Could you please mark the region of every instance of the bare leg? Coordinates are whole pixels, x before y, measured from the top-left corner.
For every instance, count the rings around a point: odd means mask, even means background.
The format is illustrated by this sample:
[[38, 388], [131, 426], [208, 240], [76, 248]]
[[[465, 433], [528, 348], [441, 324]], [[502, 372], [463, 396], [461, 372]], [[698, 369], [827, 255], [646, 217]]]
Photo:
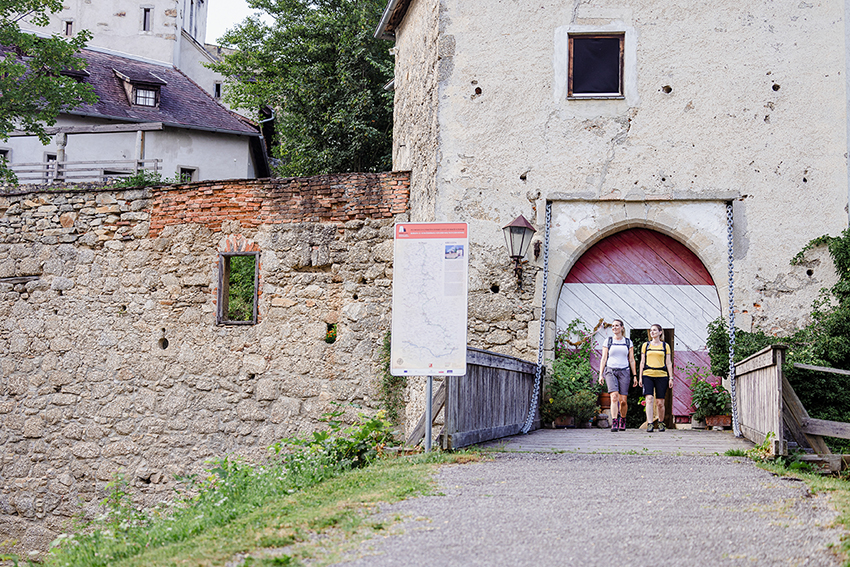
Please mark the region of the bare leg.
[[645, 410], [647, 422], [649, 424], [653, 423], [654, 419], [653, 412], [653, 405], [654, 397], [649, 395], [644, 398], [646, 403]]
[[620, 399], [620, 394], [617, 392], [610, 392], [611, 404], [611, 409], [612, 419], [617, 419], [620, 415], [619, 411], [621, 402]]

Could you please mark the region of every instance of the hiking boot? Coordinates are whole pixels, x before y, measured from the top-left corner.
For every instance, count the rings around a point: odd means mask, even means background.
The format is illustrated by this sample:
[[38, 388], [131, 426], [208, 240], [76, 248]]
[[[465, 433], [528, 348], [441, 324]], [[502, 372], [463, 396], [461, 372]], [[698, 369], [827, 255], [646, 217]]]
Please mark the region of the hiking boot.
[[619, 430], [622, 431], [626, 430], [626, 421], [625, 417], [621, 417], [620, 419], [619, 417]]
[[646, 429], [647, 433], [651, 433], [654, 431], [654, 427], [653, 423], [648, 423]]
[[664, 432], [666, 429], [666, 428], [663, 422], [659, 422], [657, 426], [657, 430], [660, 432]]
[[615, 432], [619, 430], [619, 418], [615, 418], [612, 420], [612, 424], [611, 431]]

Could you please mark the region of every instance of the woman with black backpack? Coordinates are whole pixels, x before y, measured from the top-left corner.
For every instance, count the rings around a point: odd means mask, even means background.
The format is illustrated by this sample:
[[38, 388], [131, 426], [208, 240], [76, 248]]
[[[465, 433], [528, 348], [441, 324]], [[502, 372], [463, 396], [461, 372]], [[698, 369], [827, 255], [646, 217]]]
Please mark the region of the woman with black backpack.
[[[660, 338], [664, 335], [661, 325], [653, 324], [648, 332], [650, 341], [643, 344], [641, 351], [641, 359], [638, 384], [642, 387], [646, 402], [647, 432], [660, 431], [665, 431], [664, 419], [665, 409], [664, 405], [667, 390], [670, 385], [669, 381], [672, 376], [672, 360], [670, 346]], [[654, 421], [653, 408], [653, 399], [657, 408], [658, 419]]]
[[607, 343], [603, 347], [599, 370], [599, 383], [607, 383], [607, 390], [611, 396], [612, 432], [625, 430], [628, 392], [632, 377], [636, 375], [635, 368], [634, 349], [630, 339], [624, 336], [624, 323], [616, 318], [611, 325], [613, 336], [608, 338]]

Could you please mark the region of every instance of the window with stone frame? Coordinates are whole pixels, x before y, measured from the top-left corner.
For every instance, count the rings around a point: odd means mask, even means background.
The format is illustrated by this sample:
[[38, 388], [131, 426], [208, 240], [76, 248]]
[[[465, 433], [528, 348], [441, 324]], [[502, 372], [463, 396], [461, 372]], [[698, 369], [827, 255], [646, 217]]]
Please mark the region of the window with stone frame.
[[622, 98], [624, 94], [624, 53], [625, 33], [590, 33], [586, 34], [569, 34], [568, 98]]
[[141, 31], [146, 32], [151, 32], [152, 28], [153, 8], [149, 7], [142, 7], [141, 20]]
[[219, 253], [219, 267], [217, 308], [217, 325], [252, 325], [257, 323], [258, 317], [257, 305], [258, 301], [259, 265], [259, 252], [242, 252], [238, 253]]

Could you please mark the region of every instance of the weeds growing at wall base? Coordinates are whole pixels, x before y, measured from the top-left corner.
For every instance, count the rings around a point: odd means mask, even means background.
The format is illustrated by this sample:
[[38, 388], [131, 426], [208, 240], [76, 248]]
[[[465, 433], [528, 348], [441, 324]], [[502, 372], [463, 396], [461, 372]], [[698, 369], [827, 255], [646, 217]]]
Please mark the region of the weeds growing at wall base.
[[[391, 474], [358, 473], [380, 459], [386, 447], [395, 444], [392, 426], [380, 413], [374, 417], [361, 416], [355, 425], [345, 426], [338, 420], [342, 413], [338, 410], [324, 415], [329, 428], [306, 437], [286, 439], [272, 446], [270, 459], [264, 464], [250, 463], [238, 458], [226, 457], [214, 461], [205, 475], [179, 478], [181, 488], [170, 506], [144, 511], [133, 503], [125, 478], [117, 476], [109, 486], [103, 514], [82, 530], [59, 537], [45, 560], [46, 565], [59, 566], [154, 565], [174, 562], [174, 557], [199, 555], [206, 559], [184, 559], [189, 564], [203, 564], [214, 556], [222, 559], [259, 548], [289, 546], [310, 540], [309, 534], [345, 524], [356, 530], [362, 523], [361, 502], [369, 502], [369, 494], [354, 495], [377, 483], [390, 482], [376, 493], [392, 498], [427, 489], [425, 477], [414, 479], [401, 463], [435, 457], [417, 457], [381, 463], [383, 469], [399, 469]], [[297, 565], [277, 556], [272, 563], [253, 559], [251, 565]]]

